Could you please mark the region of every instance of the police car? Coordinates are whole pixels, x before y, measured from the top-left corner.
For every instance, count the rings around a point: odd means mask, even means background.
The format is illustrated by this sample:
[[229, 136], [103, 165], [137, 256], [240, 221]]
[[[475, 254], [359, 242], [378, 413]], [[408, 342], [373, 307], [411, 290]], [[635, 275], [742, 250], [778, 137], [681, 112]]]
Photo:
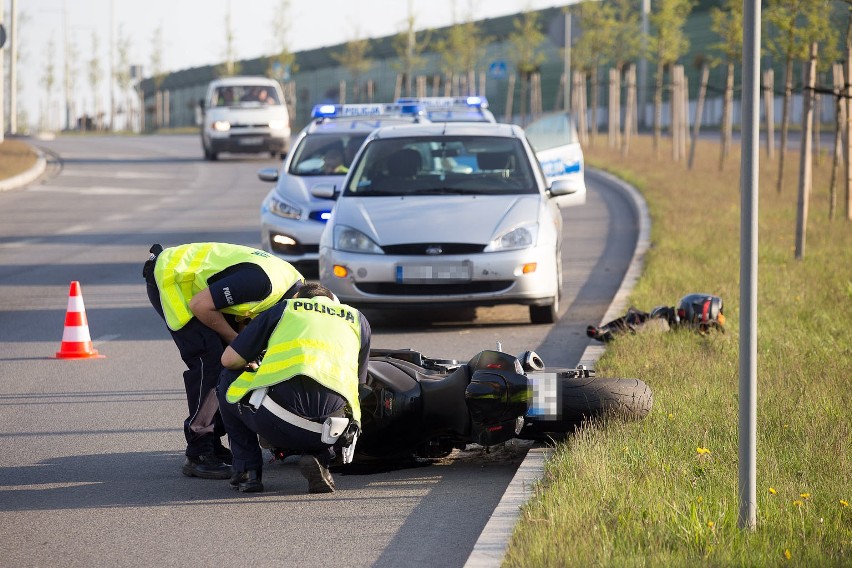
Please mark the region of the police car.
[[489, 109], [489, 104], [485, 96], [465, 96], [461, 97], [411, 97], [399, 98], [396, 102], [400, 104], [415, 104], [422, 107], [428, 119], [432, 122], [497, 122], [493, 114]]
[[318, 183], [337, 185], [341, 183], [361, 144], [372, 131], [382, 126], [426, 121], [422, 111], [416, 104], [383, 104], [316, 105], [312, 112], [312, 121], [300, 133], [280, 169], [270, 168], [258, 171], [259, 179], [277, 183], [263, 201], [260, 215], [262, 248], [298, 266], [309, 273], [315, 271], [318, 258], [319, 239], [334, 203], [333, 199], [319, 198], [311, 194], [311, 188]]
[[562, 283], [562, 207], [584, 202], [586, 192], [565, 173], [562, 147], [549, 147], [545, 162], [554, 161], [545, 172], [541, 159], [519, 126], [484, 122], [448, 122], [384, 127], [371, 133], [341, 186], [316, 185], [315, 194], [338, 199], [331, 218], [322, 235], [319, 258], [320, 281], [346, 303], [369, 308], [456, 306], [527, 305], [532, 323], [552, 323], [558, 318]]

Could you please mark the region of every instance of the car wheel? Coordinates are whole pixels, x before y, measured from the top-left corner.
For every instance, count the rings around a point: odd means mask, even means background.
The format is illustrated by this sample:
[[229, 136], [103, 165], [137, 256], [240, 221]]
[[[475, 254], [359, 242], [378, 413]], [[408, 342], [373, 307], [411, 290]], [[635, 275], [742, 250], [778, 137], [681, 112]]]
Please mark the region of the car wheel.
[[553, 297], [551, 303], [544, 305], [533, 305], [529, 306], [530, 319], [532, 324], [551, 324], [557, 321], [559, 309], [559, 299], [558, 294]]

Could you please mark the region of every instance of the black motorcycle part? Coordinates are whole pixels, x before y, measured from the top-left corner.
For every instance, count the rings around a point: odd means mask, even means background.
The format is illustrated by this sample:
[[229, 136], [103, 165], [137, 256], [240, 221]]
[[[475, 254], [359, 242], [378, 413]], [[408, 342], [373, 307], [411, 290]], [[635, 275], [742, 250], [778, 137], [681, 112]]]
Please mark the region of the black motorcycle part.
[[519, 360], [514, 356], [500, 351], [484, 350], [473, 357], [468, 364], [472, 371], [483, 369], [489, 369], [509, 371], [522, 375], [524, 371]]
[[472, 420], [472, 428], [473, 438], [482, 445], [493, 445], [507, 440], [515, 436], [516, 420], [527, 413], [529, 401], [529, 392], [527, 378], [514, 372], [494, 369], [481, 370], [475, 370], [465, 391], [465, 398]]
[[381, 359], [371, 358], [366, 388], [361, 398], [362, 424], [362, 433], [357, 446], [359, 453], [371, 456], [392, 456], [438, 438], [447, 438], [455, 440], [466, 438], [470, 432], [470, 422], [468, 410], [465, 403], [465, 389], [469, 381], [469, 372], [466, 366], [459, 367], [451, 373], [424, 372], [418, 365], [391, 357]]
[[[637, 379], [596, 377], [594, 371], [571, 369], [556, 372], [555, 379], [557, 410], [555, 415], [526, 416], [524, 428], [518, 437], [523, 439], [540, 440], [572, 432], [586, 420], [612, 414], [621, 418], [638, 419], [645, 417], [651, 410], [653, 403], [653, 396], [650, 387], [642, 381]], [[536, 373], [530, 373], [531, 380], [536, 380]]]

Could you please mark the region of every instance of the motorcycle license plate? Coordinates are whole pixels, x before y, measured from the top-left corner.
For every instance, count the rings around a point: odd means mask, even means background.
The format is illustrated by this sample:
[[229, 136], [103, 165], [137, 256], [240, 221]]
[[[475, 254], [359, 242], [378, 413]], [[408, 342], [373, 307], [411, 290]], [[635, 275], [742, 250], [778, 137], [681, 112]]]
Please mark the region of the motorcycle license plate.
[[470, 281], [472, 277], [472, 263], [468, 261], [454, 263], [414, 264], [397, 265], [396, 270], [396, 281], [399, 283], [417, 283], [440, 282], [463, 281]]
[[253, 146], [262, 144], [264, 138], [260, 137], [247, 137], [238, 139], [241, 145], [247, 145], [247, 146], [251, 145]]

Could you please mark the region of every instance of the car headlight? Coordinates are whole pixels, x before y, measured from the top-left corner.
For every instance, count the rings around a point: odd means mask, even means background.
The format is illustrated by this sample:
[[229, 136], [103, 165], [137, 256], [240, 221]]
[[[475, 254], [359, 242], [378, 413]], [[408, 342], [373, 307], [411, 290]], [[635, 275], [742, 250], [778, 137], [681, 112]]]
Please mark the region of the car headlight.
[[519, 249], [531, 247], [535, 244], [538, 230], [538, 224], [532, 224], [515, 228], [494, 238], [486, 247], [483, 251], [490, 252]]
[[269, 211], [276, 215], [284, 218], [297, 219], [301, 218], [302, 210], [290, 203], [274, 195], [271, 195], [268, 201], [268, 207]]
[[282, 120], [271, 120], [269, 123], [269, 128], [272, 130], [281, 130], [285, 129], [287, 125], [286, 121]]
[[375, 242], [362, 232], [350, 227], [340, 225], [334, 227], [334, 248], [341, 251], [368, 254], [383, 254], [382, 250]]
[[229, 131], [231, 126], [228, 121], [214, 121], [212, 124], [212, 129], [218, 132], [225, 132]]

